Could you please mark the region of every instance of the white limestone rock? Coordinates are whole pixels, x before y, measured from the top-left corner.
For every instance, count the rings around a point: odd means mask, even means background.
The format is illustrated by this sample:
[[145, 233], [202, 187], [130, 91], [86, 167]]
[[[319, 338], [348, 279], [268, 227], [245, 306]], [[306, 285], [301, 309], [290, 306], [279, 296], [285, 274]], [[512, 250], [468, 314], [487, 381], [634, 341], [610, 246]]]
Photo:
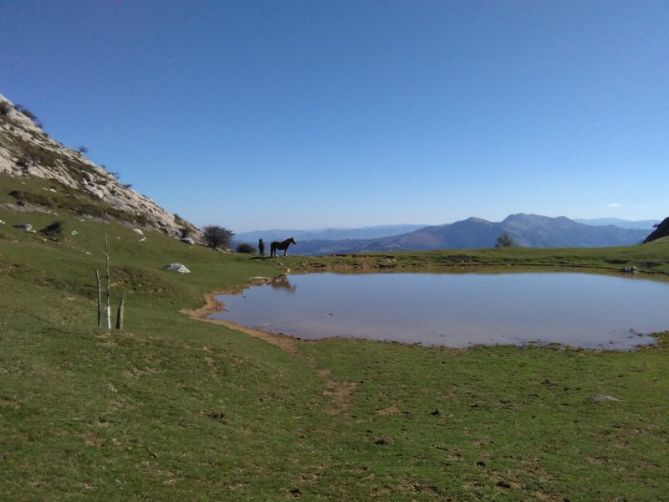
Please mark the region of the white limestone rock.
[[191, 273], [189, 269], [184, 265], [180, 263], [172, 263], [166, 266], [166, 270], [181, 273]]

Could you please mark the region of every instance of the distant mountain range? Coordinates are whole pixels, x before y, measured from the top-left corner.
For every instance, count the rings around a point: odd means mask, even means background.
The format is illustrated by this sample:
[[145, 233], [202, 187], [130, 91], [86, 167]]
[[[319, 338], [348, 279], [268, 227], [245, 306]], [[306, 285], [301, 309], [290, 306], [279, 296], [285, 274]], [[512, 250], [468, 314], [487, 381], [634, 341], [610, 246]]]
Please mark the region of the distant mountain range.
[[[293, 254], [314, 255], [341, 253], [417, 251], [444, 249], [494, 248], [497, 238], [506, 231], [512, 236], [515, 243], [520, 246], [545, 248], [556, 247], [602, 247], [634, 244], [643, 241], [650, 231], [646, 229], [622, 228], [612, 225], [588, 225], [563, 217], [555, 218], [529, 214], [514, 214], [499, 222], [493, 222], [479, 218], [470, 218], [450, 224], [423, 227], [397, 235], [378, 238], [329, 240], [325, 239], [301, 239], [296, 236], [297, 245], [290, 249]], [[282, 239], [288, 234], [282, 233]], [[268, 231], [263, 235], [271, 235]]]
[[255, 245], [261, 237], [266, 243], [275, 240], [283, 240], [289, 237], [293, 237], [297, 240], [305, 241], [308, 240], [325, 240], [330, 241], [348, 239], [373, 239], [398, 235], [410, 232], [424, 227], [426, 225], [414, 224], [399, 224], [395, 225], [372, 226], [359, 228], [329, 228], [313, 230], [303, 230], [289, 229], [285, 230], [275, 229], [269, 230], [244, 232], [235, 234], [234, 239], [237, 242], [247, 242]]
[[622, 228], [644, 229], [650, 231], [653, 229], [655, 224], [659, 223], [660, 220], [627, 220], [616, 218], [597, 218], [595, 219], [574, 219], [574, 221], [588, 225], [604, 226], [613, 225]]

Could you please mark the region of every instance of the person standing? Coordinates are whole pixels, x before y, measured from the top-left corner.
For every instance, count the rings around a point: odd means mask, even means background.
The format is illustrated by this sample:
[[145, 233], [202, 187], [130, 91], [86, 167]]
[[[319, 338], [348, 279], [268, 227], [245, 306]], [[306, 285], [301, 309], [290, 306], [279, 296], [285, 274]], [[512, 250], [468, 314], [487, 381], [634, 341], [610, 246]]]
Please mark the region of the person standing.
[[263, 240], [261, 239], [259, 239], [258, 245], [259, 255], [262, 257], [264, 257], [265, 249], [265, 245]]

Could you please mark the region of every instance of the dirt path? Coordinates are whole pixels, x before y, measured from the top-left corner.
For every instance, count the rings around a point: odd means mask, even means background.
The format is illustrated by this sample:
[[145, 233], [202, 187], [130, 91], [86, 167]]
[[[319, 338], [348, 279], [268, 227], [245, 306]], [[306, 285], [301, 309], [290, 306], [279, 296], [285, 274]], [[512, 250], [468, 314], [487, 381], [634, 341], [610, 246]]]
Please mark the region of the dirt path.
[[[210, 315], [223, 309], [223, 304], [216, 299], [219, 294], [229, 294], [230, 291], [205, 294], [205, 305], [197, 310], [184, 309], [180, 312], [194, 319], [200, 321], [223, 326], [259, 339], [276, 346], [285, 352], [299, 356], [299, 344], [310, 343], [306, 341], [262, 331], [244, 326], [230, 321], [219, 319], [210, 319]], [[350, 406], [352, 397], [358, 385], [358, 382], [346, 382], [334, 380], [331, 376], [331, 368], [315, 370], [316, 374], [325, 381], [324, 395], [330, 396], [332, 403], [325, 411], [329, 414], [339, 414], [347, 410]], [[312, 369], [316, 363], [310, 358], [299, 357]]]

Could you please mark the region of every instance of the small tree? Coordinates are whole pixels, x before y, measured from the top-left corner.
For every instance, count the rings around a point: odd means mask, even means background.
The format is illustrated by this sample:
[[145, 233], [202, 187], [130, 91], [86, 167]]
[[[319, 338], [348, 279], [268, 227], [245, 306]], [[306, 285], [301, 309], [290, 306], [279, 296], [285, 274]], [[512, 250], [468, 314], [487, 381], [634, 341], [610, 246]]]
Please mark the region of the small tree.
[[216, 225], [209, 225], [204, 227], [203, 232], [205, 241], [208, 246], [214, 249], [219, 248], [230, 248], [233, 235], [234, 235], [232, 231], [223, 227]]
[[252, 245], [248, 243], [240, 243], [236, 248], [237, 253], [239, 253], [252, 254], [256, 252], [256, 248]]
[[497, 239], [495, 248], [507, 248], [512, 247], [516, 244], [515, 243], [512, 236], [507, 232], [503, 232]]

